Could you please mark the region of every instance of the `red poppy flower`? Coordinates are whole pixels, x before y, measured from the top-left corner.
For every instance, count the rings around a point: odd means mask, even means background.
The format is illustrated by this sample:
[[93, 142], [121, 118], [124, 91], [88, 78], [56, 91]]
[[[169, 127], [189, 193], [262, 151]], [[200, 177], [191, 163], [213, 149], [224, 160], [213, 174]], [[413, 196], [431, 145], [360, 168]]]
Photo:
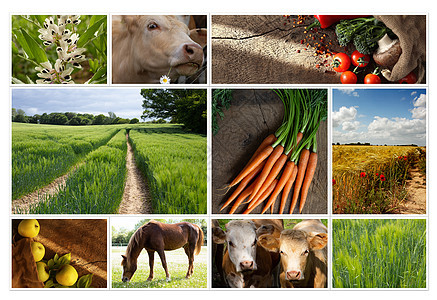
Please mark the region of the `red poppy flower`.
[[384, 175], [382, 173], [380, 176], [380, 180], [383, 181], [387, 180], [386, 179]]
[[407, 160], [407, 156], [404, 156], [404, 160], [406, 161]]
[[377, 174], [376, 172], [376, 176], [379, 176], [378, 172]]
[[361, 179], [362, 178], [366, 176], [366, 173], [365, 172], [361, 172], [360, 175]]
[[336, 184], [336, 180], [334, 179], [332, 179], [332, 184], [335, 185]]

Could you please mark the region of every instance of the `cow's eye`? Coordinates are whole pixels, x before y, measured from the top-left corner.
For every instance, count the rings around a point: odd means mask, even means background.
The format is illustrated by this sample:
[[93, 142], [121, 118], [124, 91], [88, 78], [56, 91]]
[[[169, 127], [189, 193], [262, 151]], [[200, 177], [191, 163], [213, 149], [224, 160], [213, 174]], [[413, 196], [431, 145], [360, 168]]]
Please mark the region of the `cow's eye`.
[[236, 246], [230, 241], [229, 242], [229, 246], [234, 247]]
[[158, 25], [154, 22], [153, 22], [149, 24], [148, 27], [149, 30], [153, 30], [158, 28]]
[[257, 241], [255, 240], [252, 245], [252, 247], [255, 247], [257, 243]]
[[304, 255], [308, 255], [309, 251], [308, 249], [306, 250], [301, 254]]

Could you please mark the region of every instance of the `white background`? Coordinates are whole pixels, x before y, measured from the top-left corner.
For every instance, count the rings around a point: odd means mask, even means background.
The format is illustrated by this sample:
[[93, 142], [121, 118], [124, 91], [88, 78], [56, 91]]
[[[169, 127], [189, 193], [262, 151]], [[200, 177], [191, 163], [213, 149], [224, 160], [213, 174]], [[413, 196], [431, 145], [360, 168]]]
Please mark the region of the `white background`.
[[[275, 297], [282, 298], [310, 299], [316, 297], [320, 299], [378, 299], [382, 298], [411, 299], [424, 299], [437, 296], [435, 275], [436, 271], [436, 251], [434, 234], [435, 224], [433, 201], [433, 171], [436, 170], [433, 158], [435, 143], [431, 138], [436, 127], [434, 102], [432, 82], [435, 78], [435, 60], [433, 56], [436, 52], [435, 39], [435, 3], [429, 0], [401, 1], [373, 0], [362, 1], [342, 0], [327, 1], [311, 0], [302, 1], [292, 0], [285, 1], [205, 0], [154, 0], [130, 1], [126, 0], [110, 1], [75, 1], [7, 0], [2, 2], [1, 23], [1, 77], [0, 117], [1, 123], [1, 158], [0, 162], [1, 186], [1, 231], [3, 244], [1, 252], [3, 259], [1, 277], [1, 292], [3, 299], [43, 299], [48, 298], [71, 299], [95, 297], [115, 299], [120, 298], [156, 299], [221, 298], [236, 297], [271, 298]], [[429, 206], [427, 210], [429, 215], [429, 291], [322, 291], [273, 290], [265, 291], [254, 290], [236, 291], [209, 290], [203, 291], [160, 290], [128, 291], [69, 291], [65, 290], [55, 291], [10, 291], [10, 261], [10, 217], [9, 213], [10, 191], [10, 61], [11, 54], [10, 37], [10, 14], [52, 14], [70, 13], [91, 14], [148, 13], [146, 12], [168, 14], [279, 14], [319, 14], [323, 13], [344, 14], [428, 14], [428, 110], [429, 117], [428, 136], [428, 170], [427, 185], [429, 189]]]

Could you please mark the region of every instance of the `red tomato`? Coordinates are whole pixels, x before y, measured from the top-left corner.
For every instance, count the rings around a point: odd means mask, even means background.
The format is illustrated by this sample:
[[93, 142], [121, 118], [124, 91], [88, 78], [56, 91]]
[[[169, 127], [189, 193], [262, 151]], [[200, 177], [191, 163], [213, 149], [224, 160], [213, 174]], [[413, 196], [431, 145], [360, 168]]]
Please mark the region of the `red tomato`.
[[349, 69], [351, 62], [349, 56], [344, 53], [337, 53], [333, 58], [333, 67], [336, 72], [343, 72]]
[[370, 56], [365, 54], [362, 54], [356, 50], [352, 53], [351, 57], [352, 63], [354, 66], [363, 67], [367, 66], [370, 61]]
[[355, 84], [357, 82], [357, 78], [356, 74], [351, 71], [346, 71], [342, 73], [340, 79], [342, 84]]
[[414, 72], [410, 72], [408, 75], [399, 80], [399, 83], [402, 84], [413, 84], [417, 82], [417, 78]]
[[364, 81], [365, 84], [380, 84], [381, 82], [381, 80], [379, 76], [375, 74], [371, 73], [365, 76]]

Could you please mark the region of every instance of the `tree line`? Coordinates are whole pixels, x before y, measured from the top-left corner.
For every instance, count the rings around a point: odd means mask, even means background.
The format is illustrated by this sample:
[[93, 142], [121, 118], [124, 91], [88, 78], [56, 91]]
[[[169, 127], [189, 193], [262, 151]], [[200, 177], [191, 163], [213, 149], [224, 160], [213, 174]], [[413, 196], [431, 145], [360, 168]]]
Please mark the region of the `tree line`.
[[139, 118], [134, 118], [130, 119], [117, 117], [115, 113], [111, 112], [108, 112], [108, 116], [103, 115], [105, 114], [94, 115], [86, 113], [84, 114], [72, 112], [56, 112], [50, 113], [36, 114], [32, 116], [27, 116], [25, 112], [21, 109], [12, 108], [12, 121], [22, 123], [44, 124], [61, 125], [72, 125], [76, 126], [81, 125], [99, 125], [122, 124], [134, 124], [139, 122]]

